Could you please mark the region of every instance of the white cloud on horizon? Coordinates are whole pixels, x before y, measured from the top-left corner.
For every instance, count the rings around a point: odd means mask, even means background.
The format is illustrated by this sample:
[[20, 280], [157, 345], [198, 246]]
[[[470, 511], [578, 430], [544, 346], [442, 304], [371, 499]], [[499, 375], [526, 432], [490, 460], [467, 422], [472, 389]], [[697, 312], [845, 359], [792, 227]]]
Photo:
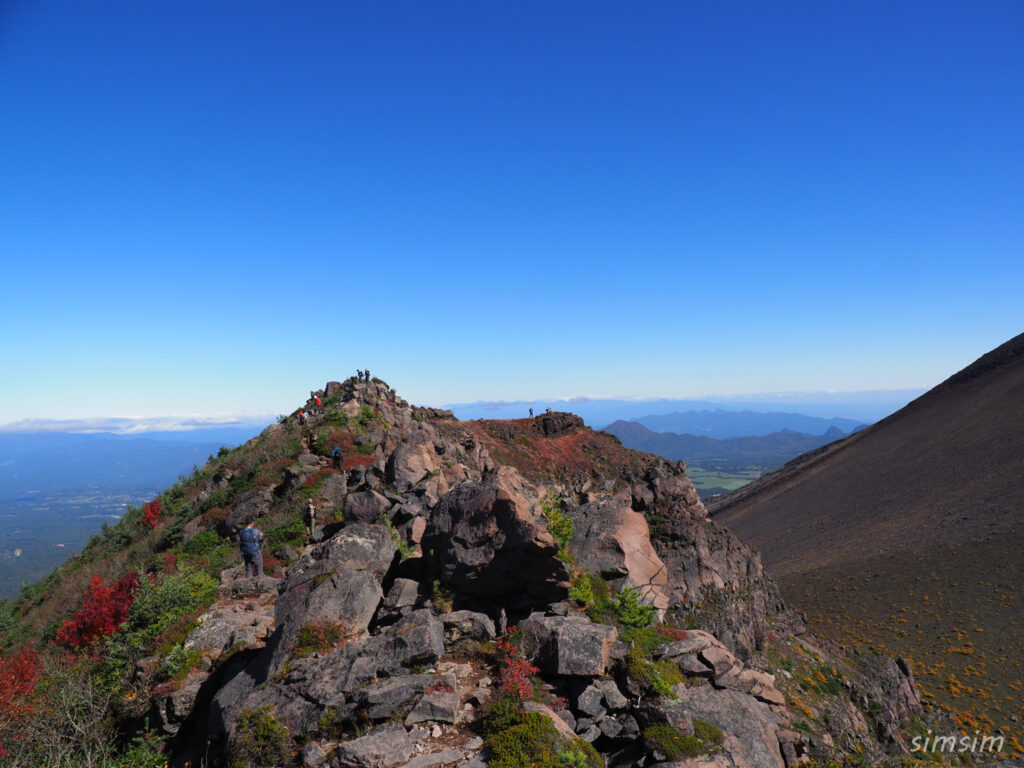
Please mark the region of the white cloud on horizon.
[[151, 432], [190, 431], [200, 429], [258, 426], [274, 422], [277, 416], [270, 414], [220, 414], [214, 415], [184, 414], [159, 417], [97, 417], [74, 419], [24, 419], [0, 426], [0, 433], [83, 433], [109, 433], [125, 435], [142, 434]]

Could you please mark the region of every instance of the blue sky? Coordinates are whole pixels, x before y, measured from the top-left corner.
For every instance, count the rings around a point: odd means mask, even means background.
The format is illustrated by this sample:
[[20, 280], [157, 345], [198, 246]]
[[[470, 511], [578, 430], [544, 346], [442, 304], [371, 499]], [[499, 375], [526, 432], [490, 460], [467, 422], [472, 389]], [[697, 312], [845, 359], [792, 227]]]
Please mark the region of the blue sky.
[[1024, 239], [1024, 5], [1018, 2], [542, 3], [176, 2], [3, 0], [0, 17], [0, 424], [21, 419], [287, 411], [313, 387], [368, 366], [416, 403], [617, 395], [691, 397], [761, 392], [929, 387], [1022, 330]]

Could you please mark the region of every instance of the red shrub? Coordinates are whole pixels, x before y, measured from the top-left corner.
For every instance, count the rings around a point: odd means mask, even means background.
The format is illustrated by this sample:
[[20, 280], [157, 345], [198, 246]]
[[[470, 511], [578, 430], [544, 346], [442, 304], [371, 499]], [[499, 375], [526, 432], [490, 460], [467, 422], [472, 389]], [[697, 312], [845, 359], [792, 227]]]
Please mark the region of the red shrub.
[[[13, 653], [0, 657], [0, 737], [17, 727], [20, 720], [32, 711], [32, 702], [31, 697], [34, 691], [40, 668], [35, 649], [31, 647], [24, 647]], [[0, 758], [9, 756], [0, 741]]]
[[514, 638], [518, 636], [517, 627], [512, 627], [507, 636], [497, 641], [497, 648], [502, 657], [499, 672], [502, 691], [520, 699], [532, 698], [535, 693], [535, 683], [533, 676], [539, 673], [539, 669], [528, 662], [523, 656], [521, 651]]
[[143, 519], [150, 527], [155, 529], [157, 527], [159, 518], [162, 513], [162, 504], [160, 499], [157, 498], [144, 505], [143, 512]]
[[686, 631], [680, 628], [663, 625], [657, 625], [652, 628], [655, 632], [670, 640], [675, 641], [686, 639], [687, 635]]
[[70, 619], [63, 622], [57, 634], [56, 644], [69, 648], [80, 648], [89, 646], [99, 638], [116, 633], [127, 618], [138, 582], [137, 573], [130, 572], [109, 586], [105, 586], [101, 577], [96, 574], [83, 597], [81, 609]]

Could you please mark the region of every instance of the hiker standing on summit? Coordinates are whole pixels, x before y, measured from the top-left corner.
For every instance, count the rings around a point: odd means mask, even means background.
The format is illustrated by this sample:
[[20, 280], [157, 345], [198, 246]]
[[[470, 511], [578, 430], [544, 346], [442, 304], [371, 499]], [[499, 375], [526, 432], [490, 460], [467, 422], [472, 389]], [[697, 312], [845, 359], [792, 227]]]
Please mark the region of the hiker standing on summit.
[[254, 521], [250, 521], [239, 535], [239, 545], [245, 566], [245, 577], [249, 578], [253, 575], [260, 576], [264, 575], [262, 551], [263, 534], [260, 529], [254, 527]]

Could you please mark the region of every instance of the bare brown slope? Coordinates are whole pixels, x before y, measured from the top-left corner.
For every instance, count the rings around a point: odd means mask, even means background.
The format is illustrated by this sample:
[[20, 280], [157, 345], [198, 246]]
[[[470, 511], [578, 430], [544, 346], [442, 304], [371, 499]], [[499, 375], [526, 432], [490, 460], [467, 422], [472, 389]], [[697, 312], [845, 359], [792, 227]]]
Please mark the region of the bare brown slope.
[[1024, 663], [1020, 560], [1024, 545], [1024, 338], [1022, 334], [991, 352], [889, 418], [860, 433], [793, 462], [747, 488], [708, 504], [712, 516], [761, 550], [786, 599], [808, 608], [813, 628], [840, 641], [872, 642], [915, 659], [923, 684], [942, 702], [999, 724], [1010, 716], [1024, 716], [1020, 702]]

